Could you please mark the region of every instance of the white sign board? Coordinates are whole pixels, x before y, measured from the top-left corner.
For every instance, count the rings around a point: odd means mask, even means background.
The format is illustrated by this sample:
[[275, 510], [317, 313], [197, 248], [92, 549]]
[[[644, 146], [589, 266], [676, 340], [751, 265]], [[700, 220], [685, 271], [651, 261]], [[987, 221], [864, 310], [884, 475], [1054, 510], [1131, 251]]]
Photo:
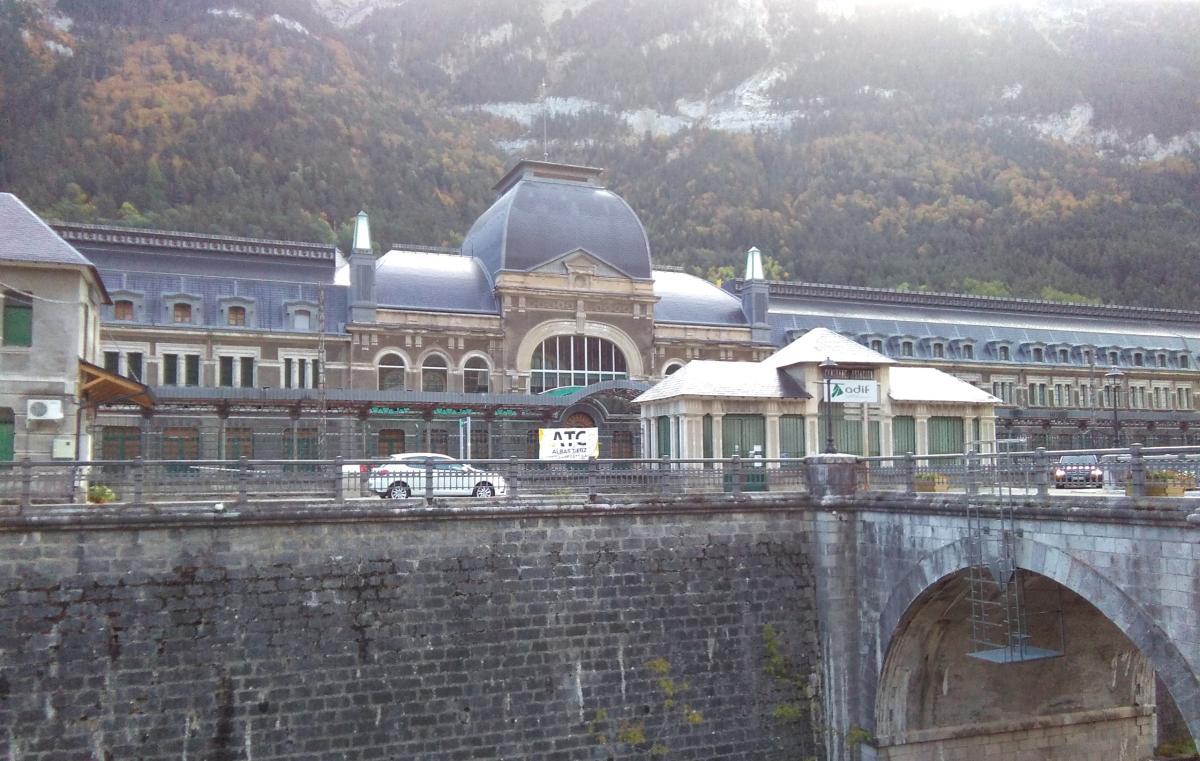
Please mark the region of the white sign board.
[[829, 385], [829, 400], [834, 403], [879, 403], [879, 391], [878, 382], [867, 380], [832, 380]]
[[598, 428], [543, 428], [538, 430], [539, 446], [539, 460], [585, 460], [599, 457]]

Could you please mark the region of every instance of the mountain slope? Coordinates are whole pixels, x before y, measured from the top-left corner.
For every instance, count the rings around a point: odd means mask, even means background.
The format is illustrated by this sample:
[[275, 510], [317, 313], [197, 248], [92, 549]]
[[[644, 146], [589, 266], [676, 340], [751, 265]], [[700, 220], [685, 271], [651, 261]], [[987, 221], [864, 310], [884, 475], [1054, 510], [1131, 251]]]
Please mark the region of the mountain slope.
[[52, 216], [290, 238], [334, 239], [358, 207], [368, 207], [380, 242], [456, 243], [490, 200], [490, 184], [515, 154], [541, 155], [544, 111], [552, 158], [609, 167], [608, 183], [627, 197], [646, 224], [656, 259], [721, 279], [750, 244], [770, 253], [776, 273], [800, 279], [1196, 307], [1192, 284], [1200, 275], [1200, 6], [1083, 3], [963, 16], [894, 11], [842, 15], [792, 0], [547, 0], [517, 4], [493, 0], [243, 0], [216, 5], [137, 1], [32, 3], [0, 0], [0, 183]]

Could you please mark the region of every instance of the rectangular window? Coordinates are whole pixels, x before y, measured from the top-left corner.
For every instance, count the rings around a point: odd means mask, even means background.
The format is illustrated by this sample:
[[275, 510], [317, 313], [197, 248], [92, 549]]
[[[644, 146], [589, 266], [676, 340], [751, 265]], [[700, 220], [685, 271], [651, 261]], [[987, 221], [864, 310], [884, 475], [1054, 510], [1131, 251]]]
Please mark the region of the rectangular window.
[[1165, 354], [1159, 354], [1157, 357], [1157, 361], [1158, 367], [1163, 368], [1167, 368], [1167, 359]]
[[314, 388], [318, 388], [320, 385], [319, 360], [313, 359], [315, 360], [311, 360], [311, 380], [310, 387]]
[[189, 354], [185, 356], [185, 385], [190, 386], [200, 386], [200, 356], [195, 354]]
[[104, 351], [104, 369], [113, 374], [119, 374], [120, 370], [119, 365], [120, 353], [116, 351]]
[[1108, 353], [1109, 359], [1109, 364], [1116, 366], [1118, 363], [1119, 357], [1117, 352], [1113, 351]]
[[1136, 366], [1144, 366], [1144, 358], [1142, 353], [1138, 352], [1133, 354], [1133, 364]]
[[962, 355], [964, 359], [974, 359], [974, 349], [973, 345], [967, 344], [962, 346]]
[[178, 372], [179, 368], [179, 355], [174, 353], [163, 354], [163, 386], [176, 386], [179, 382], [179, 376]]
[[1010, 351], [1008, 346], [999, 346], [999, 356], [1000, 360], [1005, 361], [1009, 361], [1010, 357]]
[[293, 360], [290, 358], [285, 358], [283, 368], [283, 388], [292, 388], [292, 378]]
[[126, 356], [126, 376], [137, 381], [141, 382], [143, 375], [143, 354], [140, 352], [129, 352]]
[[308, 388], [307, 375], [307, 360], [303, 359], [299, 359], [297, 363], [298, 369], [297, 388]]
[[1047, 386], [1044, 382], [1038, 385], [1038, 403], [1042, 406], [1047, 406]]
[[219, 377], [218, 384], [222, 387], [230, 387], [234, 386], [234, 357], [226, 356], [219, 356]]
[[902, 343], [902, 356], [909, 357], [913, 357], [913, 345], [911, 341], [906, 341]]
[[254, 357], [242, 357], [240, 360], [240, 387], [253, 387], [255, 384], [254, 369]]
[[1064, 364], [1069, 363], [1069, 349], [1059, 349], [1059, 362]]
[[1184, 369], [1189, 368], [1189, 356], [1185, 354], [1179, 356], [1179, 367]]
[[1038, 362], [1044, 361], [1044, 354], [1042, 348], [1034, 348], [1032, 353], [1033, 361]]
[[33, 308], [31, 296], [14, 292], [6, 292], [4, 296], [3, 309], [3, 345], [7, 346], [28, 347], [32, 346]]
[[944, 358], [944, 345], [941, 343], [934, 343], [932, 346], [932, 353], [934, 358]]

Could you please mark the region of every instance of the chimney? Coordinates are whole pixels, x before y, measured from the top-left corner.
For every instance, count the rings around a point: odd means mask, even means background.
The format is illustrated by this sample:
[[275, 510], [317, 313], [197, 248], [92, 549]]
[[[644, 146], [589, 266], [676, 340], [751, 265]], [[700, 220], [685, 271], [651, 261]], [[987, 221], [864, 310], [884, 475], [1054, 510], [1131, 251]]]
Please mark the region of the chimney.
[[352, 249], [349, 257], [351, 288], [351, 322], [360, 323], [372, 323], [376, 321], [375, 267], [376, 260], [372, 250], [368, 214], [361, 210], [356, 217], [352, 242]]
[[767, 321], [769, 301], [769, 289], [764, 273], [761, 252], [754, 246], [747, 251], [745, 272], [741, 290], [742, 311], [751, 327], [753, 341], [763, 343], [770, 342], [770, 327]]

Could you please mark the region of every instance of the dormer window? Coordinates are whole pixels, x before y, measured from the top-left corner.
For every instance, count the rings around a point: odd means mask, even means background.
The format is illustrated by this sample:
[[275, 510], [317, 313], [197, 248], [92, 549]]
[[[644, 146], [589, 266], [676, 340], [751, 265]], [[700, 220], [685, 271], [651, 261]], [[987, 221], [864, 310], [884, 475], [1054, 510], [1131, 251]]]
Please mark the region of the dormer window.
[[316, 328], [317, 305], [308, 301], [285, 302], [286, 318], [286, 323], [292, 331], [310, 331]]
[[134, 319], [134, 303], [130, 300], [118, 300], [114, 302], [114, 319], [118, 321], [130, 321]]
[[174, 323], [179, 324], [191, 324], [193, 313], [191, 304], [185, 303], [174, 303], [172, 310], [172, 318]]
[[1003, 361], [1010, 361], [1010, 350], [1008, 346], [1000, 346], [998, 354], [999, 354], [999, 359]]
[[913, 357], [913, 341], [903, 341], [901, 344], [901, 355], [905, 357]]
[[1093, 354], [1091, 349], [1084, 349], [1083, 354], [1084, 364], [1092, 364], [1093, 358]]
[[870, 349], [878, 353], [883, 353], [883, 344], [882, 340], [878, 339], [872, 339], [870, 342]]
[[1119, 364], [1119, 353], [1116, 351], [1108, 351], [1109, 365], [1115, 366]]
[[1070, 354], [1069, 349], [1063, 348], [1058, 349], [1058, 359], [1059, 363], [1066, 364], [1070, 363]]
[[961, 348], [962, 354], [963, 359], [974, 359], [974, 346], [970, 344], [964, 344]]
[[1033, 347], [1032, 352], [1033, 362], [1044, 362], [1044, 350], [1040, 347]]
[[1135, 352], [1133, 355], [1133, 365], [1139, 367], [1144, 366], [1144, 355], [1140, 352]]
[[243, 306], [230, 306], [227, 310], [227, 324], [231, 326], [245, 326], [246, 322], [246, 308]]
[[935, 358], [944, 358], [945, 355], [944, 350], [944, 344], [938, 342], [932, 343], [932, 356]]
[[1185, 354], [1181, 354], [1178, 358], [1179, 366], [1181, 368], [1186, 369], [1190, 367], [1189, 355]]
[[1167, 355], [1161, 353], [1157, 355], [1157, 366], [1160, 368], [1165, 368], [1168, 366], [1167, 359]]

